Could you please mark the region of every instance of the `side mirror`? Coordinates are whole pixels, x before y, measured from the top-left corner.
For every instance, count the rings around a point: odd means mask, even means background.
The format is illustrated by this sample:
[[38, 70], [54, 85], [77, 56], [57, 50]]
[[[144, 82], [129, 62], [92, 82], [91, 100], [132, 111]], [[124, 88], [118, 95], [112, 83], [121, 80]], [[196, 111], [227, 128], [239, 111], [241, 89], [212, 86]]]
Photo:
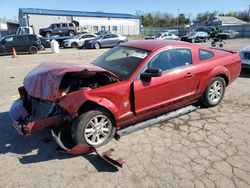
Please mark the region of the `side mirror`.
[[156, 69], [150, 68], [148, 69], [140, 75], [141, 78], [145, 78], [158, 77], [162, 76], [162, 70], [160, 69]]

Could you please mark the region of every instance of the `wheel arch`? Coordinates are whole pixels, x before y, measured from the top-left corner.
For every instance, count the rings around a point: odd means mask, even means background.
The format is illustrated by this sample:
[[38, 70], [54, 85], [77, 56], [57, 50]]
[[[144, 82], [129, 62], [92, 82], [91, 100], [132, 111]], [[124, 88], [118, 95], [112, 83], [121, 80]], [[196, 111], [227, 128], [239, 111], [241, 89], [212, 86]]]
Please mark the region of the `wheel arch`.
[[218, 67], [214, 69], [213, 69], [201, 83], [201, 87], [202, 86], [199, 91], [200, 94], [203, 94], [205, 91], [211, 80], [216, 77], [222, 77], [225, 81], [226, 82], [226, 86], [228, 86], [230, 83], [230, 74], [228, 70], [224, 67]]
[[113, 119], [116, 126], [116, 118], [113, 112], [114, 111], [109, 108], [103, 105], [102, 105], [90, 100], [88, 100], [86, 101], [82, 104], [78, 110], [78, 114], [81, 114], [87, 111], [92, 110], [97, 108], [101, 108], [107, 111], [108, 112], [109, 112]]

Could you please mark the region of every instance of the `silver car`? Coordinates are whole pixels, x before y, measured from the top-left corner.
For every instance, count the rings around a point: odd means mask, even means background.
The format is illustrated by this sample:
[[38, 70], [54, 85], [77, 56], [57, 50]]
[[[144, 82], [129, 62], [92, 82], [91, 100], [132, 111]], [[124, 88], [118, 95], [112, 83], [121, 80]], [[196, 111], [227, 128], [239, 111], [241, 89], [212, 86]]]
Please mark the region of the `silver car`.
[[246, 68], [250, 69], [250, 46], [248, 46], [244, 48], [240, 51], [240, 55], [243, 69], [244, 68]]
[[74, 37], [75, 38], [68, 39], [63, 41], [63, 46], [66, 48], [74, 48], [78, 47], [80, 48], [84, 47], [85, 40], [92, 39], [96, 37], [97, 37], [97, 35], [89, 33], [84, 33], [86, 34], [82, 34]]

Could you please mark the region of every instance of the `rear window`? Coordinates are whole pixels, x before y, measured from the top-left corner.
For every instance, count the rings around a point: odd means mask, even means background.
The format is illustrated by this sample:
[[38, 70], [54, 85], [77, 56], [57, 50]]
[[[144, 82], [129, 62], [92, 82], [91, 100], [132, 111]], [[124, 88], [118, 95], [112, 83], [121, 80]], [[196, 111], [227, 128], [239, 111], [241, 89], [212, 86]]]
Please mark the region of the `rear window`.
[[205, 60], [210, 59], [214, 57], [214, 53], [210, 51], [206, 50], [204, 50], [200, 49], [199, 52], [199, 59], [201, 60]]

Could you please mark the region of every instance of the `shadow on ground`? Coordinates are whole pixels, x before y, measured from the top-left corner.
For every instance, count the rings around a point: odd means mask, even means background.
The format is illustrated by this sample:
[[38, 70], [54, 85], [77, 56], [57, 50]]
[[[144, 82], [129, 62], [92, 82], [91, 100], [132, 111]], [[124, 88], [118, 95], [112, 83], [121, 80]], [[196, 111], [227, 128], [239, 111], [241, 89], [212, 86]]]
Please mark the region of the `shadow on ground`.
[[[11, 126], [11, 119], [8, 112], [0, 113], [0, 154], [7, 154], [16, 155], [20, 162], [20, 163], [25, 164], [37, 163], [56, 159], [60, 160], [64, 160], [77, 156], [75, 155], [71, 155], [64, 153], [59, 152], [55, 150], [57, 147], [48, 129], [36, 132], [34, 132], [30, 137], [24, 137], [18, 134], [16, 130]], [[86, 159], [95, 167], [98, 172], [114, 172], [118, 171], [118, 168], [110, 164], [101, 158], [101, 157], [94, 153], [88, 153], [90, 154], [81, 155]]]

